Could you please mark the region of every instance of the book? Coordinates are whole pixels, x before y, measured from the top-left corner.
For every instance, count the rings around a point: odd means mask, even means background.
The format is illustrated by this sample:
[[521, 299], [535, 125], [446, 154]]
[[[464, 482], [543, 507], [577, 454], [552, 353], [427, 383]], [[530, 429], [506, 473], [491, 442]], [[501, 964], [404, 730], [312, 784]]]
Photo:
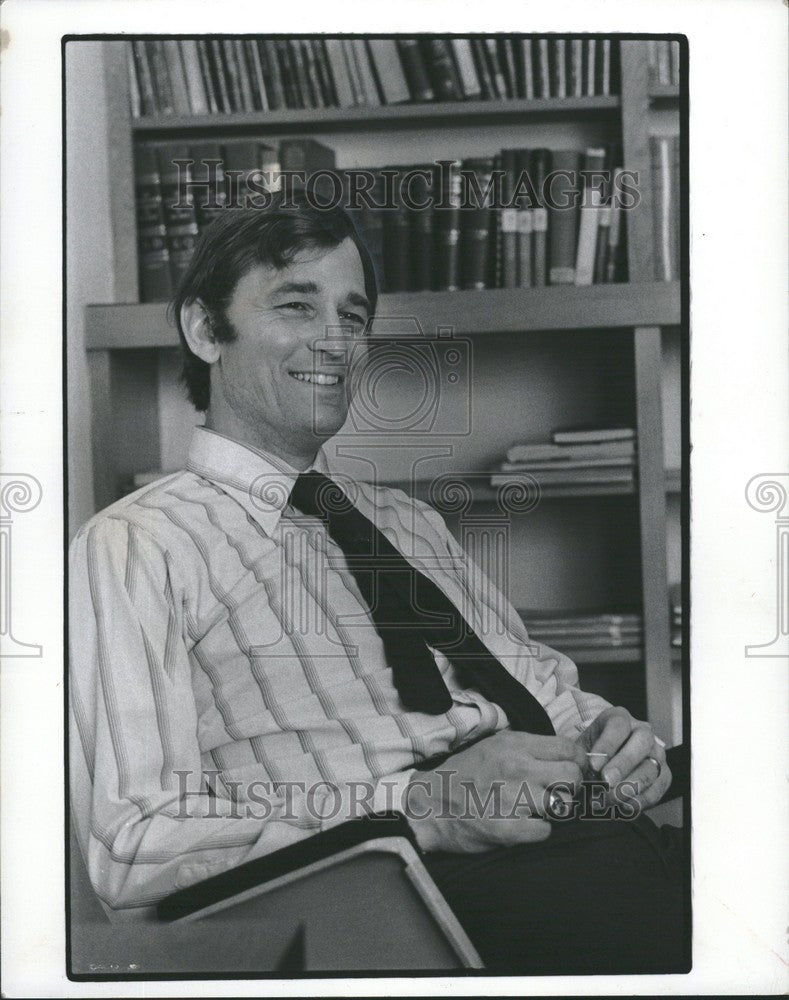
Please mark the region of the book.
[[284, 102], [287, 107], [297, 109], [302, 107], [301, 96], [298, 90], [294, 67], [293, 68], [288, 41], [277, 38], [274, 42], [276, 53], [276, 58], [284, 94]]
[[533, 40], [528, 39], [521, 39], [521, 53], [523, 80], [523, 89], [522, 96], [529, 100], [533, 100], [535, 96], [535, 84], [534, 63]]
[[[610, 208], [608, 239], [605, 267], [605, 281], [609, 284], [623, 279], [622, 269], [620, 263], [622, 242], [621, 235], [623, 212], [618, 199], [612, 197]], [[613, 173], [613, 190], [617, 191], [618, 183], [617, 179], [623, 168], [616, 168]]]
[[351, 39], [343, 39], [341, 45], [348, 73], [352, 95], [353, 106], [363, 106], [366, 102], [363, 83]]
[[531, 153], [531, 179], [541, 201], [532, 211], [532, 285], [537, 286], [546, 286], [548, 278], [548, 209], [542, 200], [547, 178], [552, 168], [552, 155], [550, 149], [538, 148]]
[[198, 236], [198, 226], [194, 200], [187, 188], [182, 188], [180, 181], [192, 179], [191, 167], [185, 161], [190, 161], [189, 150], [185, 145], [177, 144], [158, 147], [157, 156], [161, 181], [162, 203], [171, 276], [173, 289], [177, 288], [189, 265]]
[[353, 90], [351, 84], [350, 75], [341, 40], [337, 39], [325, 39], [325, 45], [326, 53], [332, 75], [338, 106], [343, 107], [351, 107], [355, 104]]
[[239, 75], [239, 81], [242, 103], [242, 109], [246, 111], [255, 111], [260, 103], [255, 101], [253, 86], [253, 76], [248, 65], [245, 42], [241, 39], [234, 39], [234, 53]]
[[628, 484], [634, 482], [634, 473], [632, 468], [611, 467], [602, 469], [592, 468], [583, 468], [570, 470], [558, 469], [550, 469], [517, 473], [494, 473], [490, 478], [491, 486], [498, 486], [513, 482], [517, 482], [519, 478], [532, 477], [538, 484], [553, 485], [589, 483], [601, 485], [611, 483], [621, 483]]
[[159, 302], [168, 300], [172, 293], [169, 253], [166, 240], [165, 222], [162, 202], [161, 179], [155, 147], [136, 143], [134, 151], [135, 187], [135, 205], [137, 228], [140, 302]]
[[483, 100], [493, 100], [497, 95], [492, 76], [489, 68], [484, 39], [480, 38], [471, 38], [471, 44], [472, 52], [479, 81], [480, 81], [481, 95]]
[[130, 113], [132, 118], [136, 119], [140, 117], [142, 113], [142, 99], [135, 66], [133, 51], [131, 44], [127, 44], [125, 48], [129, 86]]
[[464, 97], [469, 100], [479, 99], [482, 95], [482, 87], [474, 58], [471, 40], [467, 38], [452, 38], [451, 42], [461, 86]]
[[460, 161], [442, 161], [437, 169], [436, 191], [438, 198], [434, 205], [434, 223], [436, 244], [435, 277], [434, 290], [445, 291], [459, 290], [460, 284], [460, 198], [461, 188]]
[[[385, 288], [384, 260], [384, 211], [376, 207], [384, 203], [384, 182], [380, 171], [373, 170], [373, 183], [369, 192], [369, 199], [360, 197], [358, 207], [351, 207], [348, 211], [358, 232], [368, 249], [376, 272], [377, 285], [380, 291]], [[350, 192], [351, 170], [341, 171], [343, 179], [346, 205], [351, 205]]]
[[326, 106], [325, 99], [318, 73], [315, 57], [311, 43], [307, 40], [301, 38], [299, 45], [301, 52], [301, 60], [306, 76], [313, 108], [321, 108]]
[[595, 96], [596, 90], [595, 91], [597, 72], [596, 67], [597, 45], [597, 40], [593, 38], [586, 40], [586, 51], [585, 70], [586, 68], [585, 92], [586, 96]]
[[270, 108], [275, 110], [286, 106], [284, 88], [275, 42], [271, 39], [262, 39], [257, 42], [266, 84], [266, 91]]
[[293, 79], [293, 84], [298, 107], [305, 108], [310, 108], [315, 106], [308, 79], [306, 69], [303, 64], [301, 48], [299, 39], [288, 39], [287, 44], [288, 59]]
[[224, 66], [221, 41], [214, 39], [209, 39], [208, 50], [210, 70], [220, 112], [229, 113], [233, 110], [229, 91], [229, 87]]
[[508, 207], [513, 200], [517, 181], [520, 150], [515, 149], [503, 149], [500, 156], [500, 165], [503, 172], [502, 185], [502, 200], [505, 207], [499, 211], [499, 252], [501, 260], [501, 287], [510, 288], [518, 287], [519, 282], [518, 253], [519, 246], [518, 211], [516, 207]]
[[410, 98], [408, 84], [398, 52], [396, 43], [394, 39], [371, 39], [368, 43], [372, 61], [384, 102], [388, 105], [407, 102]]
[[241, 86], [241, 77], [236, 55], [235, 39], [222, 39], [221, 44], [222, 48], [221, 55], [231, 105], [230, 110], [236, 112], [245, 110]]
[[635, 454], [635, 440], [631, 439], [573, 444], [540, 443], [536, 444], [516, 444], [507, 449], [507, 461], [513, 463], [536, 461], [561, 460], [600, 458], [632, 458]]
[[278, 151], [266, 145], [250, 140], [244, 140], [225, 144], [224, 150], [224, 170], [227, 192], [227, 207], [234, 208], [249, 205], [254, 206], [266, 191], [276, 191], [280, 185], [280, 168]]
[[528, 461], [502, 462], [497, 471], [502, 472], [524, 472], [557, 469], [571, 470], [581, 468], [633, 467], [634, 461], [634, 456], [618, 456], [605, 455], [597, 457], [577, 458], [562, 458], [534, 459]]
[[602, 442], [629, 441], [635, 439], [635, 431], [631, 428], [622, 426], [616, 427], [584, 427], [561, 428], [552, 432], [552, 441], [556, 444], [572, 444]]
[[175, 110], [173, 93], [162, 40], [157, 39], [146, 41], [144, 45], [148, 53], [148, 62], [151, 70], [155, 95], [159, 113], [164, 114], [173, 114]]
[[577, 242], [575, 268], [575, 286], [592, 285], [595, 270], [600, 212], [604, 197], [599, 184], [606, 159], [606, 149], [594, 147], [587, 149], [584, 156], [584, 180], [583, 199], [580, 209], [580, 218]]
[[220, 112], [220, 104], [216, 93], [211, 66], [211, 61], [209, 50], [208, 41], [199, 39], [196, 43], [201, 75], [208, 103], [208, 107], [209, 113], [215, 114]]
[[191, 172], [193, 181], [206, 179], [206, 186], [202, 188], [193, 187], [196, 216], [199, 234], [225, 209], [227, 199], [226, 184], [224, 173], [224, 156], [222, 148], [218, 143], [206, 142], [189, 146], [188, 154], [193, 161]]
[[489, 72], [492, 80], [495, 98], [504, 99], [507, 97], [507, 86], [502, 63], [500, 59], [497, 38], [488, 36], [484, 38], [486, 55]]
[[380, 106], [382, 102], [379, 94], [367, 45], [364, 39], [353, 39], [351, 45], [357, 68], [364, 104], [371, 106]]
[[551, 66], [549, 44], [548, 38], [539, 38], [537, 45], [537, 65], [538, 95], [540, 98], [547, 99], [551, 97]]
[[412, 101], [430, 101], [434, 99], [434, 94], [421, 50], [419, 40], [414, 38], [397, 38], [397, 45], [401, 60], [403, 69], [409, 88]]
[[419, 167], [411, 182], [409, 194], [413, 207], [410, 213], [410, 254], [412, 263], [411, 276], [411, 288], [415, 290], [431, 290], [433, 281], [434, 247], [433, 213], [430, 207], [418, 208], [419, 205], [430, 206], [433, 194], [434, 171], [430, 163]]
[[411, 243], [411, 214], [402, 199], [401, 185], [397, 182], [392, 185], [394, 208], [383, 211], [384, 237], [383, 252], [385, 283], [386, 292], [406, 291], [412, 287], [412, 273], [410, 253]]
[[134, 66], [140, 94], [141, 110], [143, 115], [155, 115], [160, 111], [154, 88], [152, 71], [149, 61], [147, 49], [143, 41], [136, 40], [131, 42]]
[[597, 61], [599, 76], [599, 83], [596, 88], [597, 93], [603, 96], [609, 96], [611, 93], [611, 40], [603, 38], [599, 42], [599, 57]]
[[493, 159], [488, 157], [464, 159], [462, 169], [472, 174], [476, 184], [476, 191], [469, 178], [466, 182], [473, 197], [474, 206], [463, 209], [461, 223], [461, 284], [464, 289], [480, 290], [489, 287], [489, 247], [491, 236], [492, 209], [482, 199], [490, 183], [494, 165]]
[[[518, 287], [530, 287], [533, 282], [533, 262], [532, 258], [533, 242], [533, 222], [537, 208], [531, 204], [528, 193], [523, 193], [516, 208], [517, 216], [518, 244]], [[530, 150], [522, 149], [517, 151], [516, 164], [516, 172], [518, 176], [528, 175], [531, 159]]]
[[312, 39], [309, 43], [312, 50], [316, 73], [323, 98], [323, 102], [326, 107], [334, 107], [339, 106], [325, 49], [325, 42], [321, 39]]
[[463, 94], [459, 76], [452, 57], [452, 53], [448, 40], [441, 38], [431, 38], [423, 41], [423, 51], [425, 63], [427, 67], [435, 99], [442, 101], [451, 101], [462, 100]]
[[567, 97], [566, 47], [566, 43], [565, 39], [559, 38], [553, 39], [552, 56], [552, 92], [554, 97], [563, 99]]
[[518, 77], [513, 46], [516, 43], [509, 38], [499, 39], [498, 52], [499, 50], [499, 61], [502, 67], [504, 74], [506, 86], [506, 96], [511, 99], [518, 97]]
[[570, 42], [570, 68], [568, 92], [569, 96], [578, 97], [583, 96], [584, 88], [584, 76], [583, 39], [572, 39]]
[[197, 40], [186, 39], [180, 43], [189, 108], [190, 113], [196, 115], [207, 114], [211, 111], [202, 72]]
[[549, 213], [549, 285], [573, 284], [575, 280], [576, 243], [581, 187], [580, 169], [582, 160], [578, 152], [571, 150], [555, 150], [553, 154], [553, 170], [556, 174], [550, 187], [555, 202]]
[[174, 113], [182, 115], [189, 115], [191, 110], [187, 88], [187, 83], [182, 59], [180, 42], [174, 40], [163, 40], [162, 44], [164, 56], [172, 89]]
[[676, 171], [678, 159], [677, 138], [673, 136], [650, 136], [651, 167], [653, 180], [653, 226], [654, 240], [655, 278], [664, 282], [678, 279], [678, 230], [679, 226], [677, 198], [678, 188]]
[[[336, 171], [336, 157], [333, 149], [313, 139], [283, 139], [279, 145], [278, 158], [278, 169], [284, 172], [303, 173], [305, 177], [304, 184], [307, 190], [316, 192], [316, 201], [321, 204], [330, 202], [335, 197], [334, 186], [330, 178], [326, 174], [316, 177], [312, 176], [318, 171]], [[273, 163], [267, 168], [271, 171], [276, 168]]]

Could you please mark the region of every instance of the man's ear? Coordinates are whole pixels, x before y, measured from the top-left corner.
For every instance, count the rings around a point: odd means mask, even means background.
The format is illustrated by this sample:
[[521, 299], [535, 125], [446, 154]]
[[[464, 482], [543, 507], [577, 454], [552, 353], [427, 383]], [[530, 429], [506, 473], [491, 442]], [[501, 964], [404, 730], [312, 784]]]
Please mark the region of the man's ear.
[[181, 307], [180, 317], [181, 325], [187, 343], [193, 353], [208, 364], [212, 364], [218, 360], [220, 355], [220, 345], [215, 338], [208, 313], [201, 301], [197, 300]]

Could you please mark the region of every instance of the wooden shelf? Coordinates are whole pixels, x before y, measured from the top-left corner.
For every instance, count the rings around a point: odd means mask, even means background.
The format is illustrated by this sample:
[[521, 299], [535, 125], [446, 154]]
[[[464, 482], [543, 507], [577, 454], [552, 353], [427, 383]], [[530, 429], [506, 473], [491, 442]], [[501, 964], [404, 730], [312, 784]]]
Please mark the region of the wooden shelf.
[[679, 98], [679, 87], [674, 84], [654, 84], [649, 87], [648, 95], [650, 102], [658, 104], [672, 104], [678, 102]]
[[491, 124], [544, 118], [616, 116], [621, 104], [619, 96], [597, 96], [530, 100], [520, 99], [486, 101], [413, 103], [373, 107], [294, 109], [194, 116], [158, 115], [132, 119], [131, 127], [137, 137], [143, 139], [158, 139], [202, 137], [226, 134], [237, 136], [266, 133], [272, 134], [353, 131], [362, 129], [423, 128], [449, 123], [455, 126], [480, 123]]
[[[479, 291], [440, 292], [413, 292], [381, 295], [377, 311], [379, 317], [417, 317], [425, 333], [433, 337], [437, 327], [450, 327], [457, 335], [482, 335], [487, 333], [599, 329], [626, 327], [675, 325], [680, 322], [680, 299], [678, 283], [655, 283], [637, 284], [604, 284], [585, 287], [561, 286], [527, 289], [494, 289]], [[164, 348], [177, 346], [177, 334], [167, 323], [165, 303], [148, 304], [94, 305], [86, 309], [86, 346], [88, 350], [121, 350], [135, 348]]]

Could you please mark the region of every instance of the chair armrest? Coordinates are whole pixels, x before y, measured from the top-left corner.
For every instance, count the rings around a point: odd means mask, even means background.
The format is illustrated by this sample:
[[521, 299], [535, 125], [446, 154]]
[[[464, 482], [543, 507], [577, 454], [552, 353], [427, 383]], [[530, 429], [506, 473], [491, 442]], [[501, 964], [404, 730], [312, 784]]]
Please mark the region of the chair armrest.
[[168, 921], [183, 919], [240, 895], [251, 889], [255, 889], [370, 841], [390, 837], [405, 838], [419, 852], [413, 832], [402, 814], [392, 812], [374, 814], [348, 821], [296, 843], [241, 865], [172, 894], [159, 902], [156, 913], [159, 920]]

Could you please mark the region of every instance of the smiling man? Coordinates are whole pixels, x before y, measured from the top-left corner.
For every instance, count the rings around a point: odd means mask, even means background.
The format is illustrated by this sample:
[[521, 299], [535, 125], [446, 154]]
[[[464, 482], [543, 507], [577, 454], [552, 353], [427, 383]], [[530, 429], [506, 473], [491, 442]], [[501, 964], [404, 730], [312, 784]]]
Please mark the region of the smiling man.
[[[329, 479], [321, 445], [343, 427], [353, 390], [347, 343], [357, 346], [376, 307], [376, 276], [368, 253], [345, 213], [275, 203], [264, 211], [228, 210], [204, 235], [174, 303], [189, 396], [206, 421], [194, 434], [186, 468], [117, 502], [85, 525], [72, 545], [70, 687], [73, 815], [94, 889], [112, 914], [137, 915], [171, 892], [366, 812], [395, 807], [408, 815], [429, 868], [490, 968], [514, 971], [680, 971], [683, 935], [677, 861], [650, 820], [552, 823], [556, 801], [568, 802], [589, 769], [629, 783], [630, 815], [660, 800], [671, 779], [663, 746], [647, 725], [579, 688], [576, 668], [564, 655], [531, 641], [503, 595], [494, 602], [436, 511], [396, 490]], [[483, 806], [494, 795], [494, 815]]]

